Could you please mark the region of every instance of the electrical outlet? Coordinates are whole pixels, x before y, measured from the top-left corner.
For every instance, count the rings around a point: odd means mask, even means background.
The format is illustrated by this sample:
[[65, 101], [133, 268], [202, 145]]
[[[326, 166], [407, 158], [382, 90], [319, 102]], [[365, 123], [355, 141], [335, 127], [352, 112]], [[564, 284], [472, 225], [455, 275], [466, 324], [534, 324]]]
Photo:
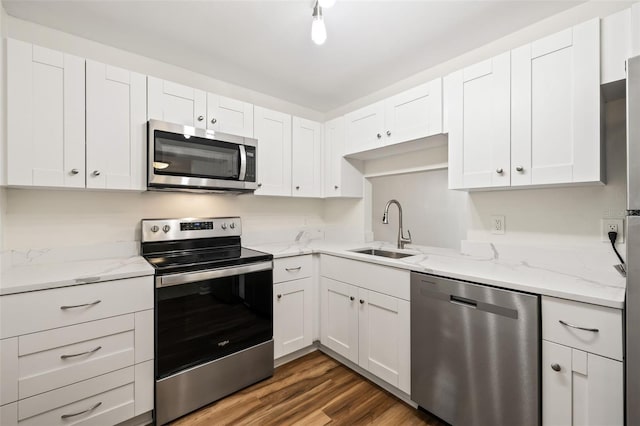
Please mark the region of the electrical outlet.
[[505, 216], [501, 215], [494, 215], [492, 216], [491, 217], [491, 233], [501, 235], [505, 234]]
[[623, 219], [601, 219], [601, 237], [602, 241], [606, 242], [610, 242], [608, 235], [609, 232], [617, 232], [617, 238], [616, 242], [620, 243], [624, 242], [624, 238]]

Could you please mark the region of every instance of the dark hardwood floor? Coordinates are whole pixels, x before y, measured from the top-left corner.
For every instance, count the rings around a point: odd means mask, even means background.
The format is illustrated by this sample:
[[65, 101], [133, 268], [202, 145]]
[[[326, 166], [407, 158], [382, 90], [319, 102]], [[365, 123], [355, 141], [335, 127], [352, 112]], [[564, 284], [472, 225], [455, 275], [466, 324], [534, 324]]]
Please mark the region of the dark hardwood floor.
[[236, 393], [174, 422], [173, 426], [236, 425], [324, 425], [328, 424], [347, 425], [365, 424], [386, 425], [419, 425], [444, 426], [442, 422], [411, 407], [358, 374], [329, 357], [317, 351], [275, 369], [273, 377]]

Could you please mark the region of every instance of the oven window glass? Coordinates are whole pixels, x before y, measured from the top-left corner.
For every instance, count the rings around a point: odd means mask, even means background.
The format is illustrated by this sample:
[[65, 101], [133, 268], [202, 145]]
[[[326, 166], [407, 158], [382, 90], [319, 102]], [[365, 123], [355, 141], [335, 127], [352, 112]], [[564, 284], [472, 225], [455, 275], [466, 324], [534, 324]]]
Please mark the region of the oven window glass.
[[167, 377], [180, 371], [230, 354], [270, 340], [273, 334], [272, 317], [272, 270], [239, 275], [156, 289], [156, 341], [157, 379]]
[[238, 180], [240, 171], [240, 153], [238, 145], [230, 143], [192, 136], [188, 137], [184, 135], [155, 130], [154, 157], [153, 163], [154, 173], [158, 175], [169, 175], [219, 179]]

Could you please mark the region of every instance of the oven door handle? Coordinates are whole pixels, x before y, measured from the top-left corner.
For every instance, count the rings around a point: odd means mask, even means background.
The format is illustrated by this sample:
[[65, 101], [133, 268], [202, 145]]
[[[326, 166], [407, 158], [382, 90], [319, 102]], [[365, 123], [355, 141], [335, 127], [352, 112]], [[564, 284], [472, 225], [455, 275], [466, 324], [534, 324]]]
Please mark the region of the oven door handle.
[[222, 268], [210, 270], [174, 274], [162, 276], [156, 278], [156, 288], [166, 287], [171, 286], [213, 279], [239, 275], [256, 272], [264, 271], [273, 269], [273, 261], [269, 261], [265, 262], [256, 263], [234, 267]]
[[239, 145], [240, 159], [240, 167], [238, 180], [240, 181], [244, 181], [246, 176], [247, 161], [246, 150], [244, 145]]

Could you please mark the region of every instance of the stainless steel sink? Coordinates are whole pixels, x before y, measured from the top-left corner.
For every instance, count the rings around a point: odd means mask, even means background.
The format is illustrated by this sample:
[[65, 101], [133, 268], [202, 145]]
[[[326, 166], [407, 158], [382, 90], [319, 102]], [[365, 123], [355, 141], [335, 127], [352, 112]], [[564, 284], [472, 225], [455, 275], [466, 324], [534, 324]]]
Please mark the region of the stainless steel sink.
[[368, 249], [351, 250], [352, 252], [370, 255], [383, 257], [397, 259], [416, 255], [415, 254], [395, 252], [393, 251], [384, 250], [371, 248], [366, 248]]

